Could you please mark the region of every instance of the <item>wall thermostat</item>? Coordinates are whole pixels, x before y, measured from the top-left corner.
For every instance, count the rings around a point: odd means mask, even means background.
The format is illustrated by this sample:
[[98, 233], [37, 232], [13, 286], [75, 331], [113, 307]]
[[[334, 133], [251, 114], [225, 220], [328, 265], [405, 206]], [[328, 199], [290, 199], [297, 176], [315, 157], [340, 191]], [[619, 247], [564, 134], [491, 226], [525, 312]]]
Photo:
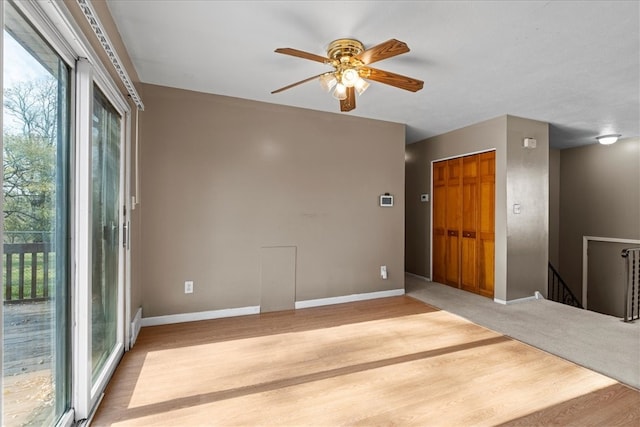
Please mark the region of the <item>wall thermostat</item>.
[[380, 206], [383, 207], [392, 207], [393, 205], [393, 196], [388, 193], [386, 193], [380, 196]]

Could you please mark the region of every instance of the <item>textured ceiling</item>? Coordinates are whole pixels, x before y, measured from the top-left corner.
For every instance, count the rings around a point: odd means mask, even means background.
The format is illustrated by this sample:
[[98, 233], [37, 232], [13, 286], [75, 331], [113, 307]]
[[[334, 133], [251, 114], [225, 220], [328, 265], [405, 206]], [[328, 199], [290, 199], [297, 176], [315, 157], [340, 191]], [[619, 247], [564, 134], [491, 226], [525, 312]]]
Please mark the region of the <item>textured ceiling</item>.
[[[550, 123], [551, 144], [558, 149], [594, 143], [597, 135], [618, 132], [624, 138], [640, 136], [640, 1], [268, 1], [108, 0], [108, 5], [142, 82], [266, 102], [407, 124], [407, 143], [413, 142], [505, 114], [509, 114]], [[347, 37], [359, 39], [367, 48], [392, 38], [407, 42], [411, 52], [376, 63], [373, 67], [424, 80], [424, 90], [414, 93], [375, 82], [357, 100], [357, 108], [349, 113], [339, 113], [339, 104], [313, 80], [273, 96], [270, 91], [329, 70], [329, 65], [274, 53], [274, 48], [289, 47], [324, 56], [331, 40]]]

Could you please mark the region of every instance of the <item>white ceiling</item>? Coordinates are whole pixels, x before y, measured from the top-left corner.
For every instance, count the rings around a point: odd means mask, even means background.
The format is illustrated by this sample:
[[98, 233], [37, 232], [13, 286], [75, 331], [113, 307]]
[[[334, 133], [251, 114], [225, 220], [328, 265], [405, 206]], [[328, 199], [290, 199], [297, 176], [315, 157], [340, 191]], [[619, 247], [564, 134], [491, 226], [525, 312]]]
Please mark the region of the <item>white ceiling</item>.
[[[624, 138], [640, 136], [640, 1], [236, 1], [108, 0], [108, 5], [142, 82], [285, 105], [407, 124], [407, 143], [413, 142], [505, 114], [550, 122], [551, 145], [558, 149], [594, 143], [597, 135], [618, 132]], [[331, 69], [327, 65], [273, 52], [276, 48], [289, 47], [325, 56], [328, 44], [336, 38], [357, 38], [367, 48], [392, 38], [407, 42], [411, 52], [376, 63], [372, 67], [424, 80], [424, 90], [414, 93], [375, 82], [357, 101], [357, 108], [349, 113], [339, 113], [339, 104], [313, 80], [278, 94], [269, 92]]]

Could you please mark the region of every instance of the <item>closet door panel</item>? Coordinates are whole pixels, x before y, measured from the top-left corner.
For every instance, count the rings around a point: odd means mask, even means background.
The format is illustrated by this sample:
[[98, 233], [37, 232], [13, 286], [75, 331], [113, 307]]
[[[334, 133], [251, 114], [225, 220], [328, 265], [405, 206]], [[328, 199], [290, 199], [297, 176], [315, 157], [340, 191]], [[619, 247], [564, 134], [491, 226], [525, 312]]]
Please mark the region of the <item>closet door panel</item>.
[[445, 221], [446, 225], [446, 278], [445, 283], [459, 288], [460, 282], [460, 240], [462, 216], [462, 159], [453, 159], [447, 161], [446, 190], [446, 217]]
[[485, 239], [480, 241], [478, 255], [478, 291], [481, 295], [492, 298], [494, 297], [494, 240]]
[[433, 192], [432, 196], [433, 210], [433, 255], [432, 280], [441, 283], [445, 283], [446, 279], [446, 247], [447, 243], [446, 236], [446, 177], [447, 161], [442, 161], [433, 163]]
[[477, 291], [477, 274], [476, 267], [477, 263], [476, 250], [476, 239], [463, 237], [461, 245], [461, 284], [463, 289], [475, 292]]
[[461, 287], [472, 292], [477, 292], [477, 243], [476, 245], [478, 210], [478, 155], [463, 157], [462, 209], [461, 211], [462, 219], [461, 248]]
[[455, 287], [459, 287], [460, 267], [459, 246], [460, 244], [457, 231], [453, 230], [449, 230], [446, 242], [446, 255], [447, 259], [446, 268], [446, 276], [445, 283]]
[[488, 152], [479, 155], [479, 194], [478, 201], [479, 205], [478, 244], [479, 248], [478, 263], [478, 281], [479, 293], [485, 296], [494, 297], [494, 263], [495, 215], [495, 152]]

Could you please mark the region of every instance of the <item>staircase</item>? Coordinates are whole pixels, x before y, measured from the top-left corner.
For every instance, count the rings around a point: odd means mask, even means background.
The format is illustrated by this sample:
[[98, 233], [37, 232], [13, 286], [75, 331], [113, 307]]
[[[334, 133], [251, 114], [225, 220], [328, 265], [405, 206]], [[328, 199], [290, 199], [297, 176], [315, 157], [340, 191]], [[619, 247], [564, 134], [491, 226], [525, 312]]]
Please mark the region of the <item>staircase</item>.
[[571, 290], [566, 284], [552, 264], [548, 262], [548, 293], [547, 298], [550, 300], [572, 306], [583, 309], [583, 307]]

